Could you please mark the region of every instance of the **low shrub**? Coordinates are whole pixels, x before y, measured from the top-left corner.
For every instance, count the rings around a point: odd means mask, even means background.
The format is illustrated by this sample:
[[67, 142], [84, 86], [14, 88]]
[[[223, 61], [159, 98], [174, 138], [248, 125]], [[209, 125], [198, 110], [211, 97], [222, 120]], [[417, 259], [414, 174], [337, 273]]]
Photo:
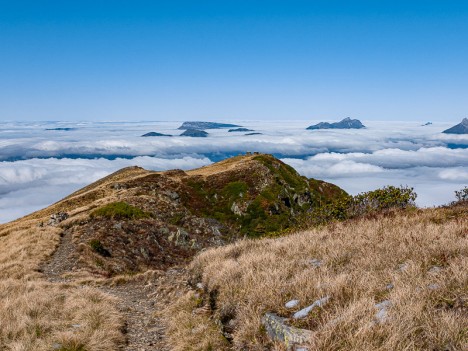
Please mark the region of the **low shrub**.
[[350, 211], [349, 216], [353, 217], [373, 212], [391, 209], [404, 209], [408, 207], [414, 207], [417, 194], [415, 193], [413, 188], [405, 187], [386, 186], [386, 187], [372, 191], [361, 193], [353, 197], [349, 211]]
[[105, 257], [109, 257], [110, 255], [109, 251], [106, 249], [100, 241], [101, 240], [93, 239], [89, 241], [89, 245], [93, 251]]
[[335, 220], [344, 220], [372, 213], [380, 212], [392, 209], [403, 209], [411, 207], [415, 207], [415, 200], [417, 195], [411, 187], [403, 187], [387, 186], [383, 188], [367, 192], [361, 193], [355, 196], [347, 196], [341, 197], [334, 201], [323, 205], [315, 209], [312, 213], [312, 221], [316, 224], [323, 224]]
[[468, 201], [468, 186], [465, 186], [464, 188], [458, 191], [455, 191], [455, 195], [457, 200], [455, 201], [458, 202], [463, 202]]

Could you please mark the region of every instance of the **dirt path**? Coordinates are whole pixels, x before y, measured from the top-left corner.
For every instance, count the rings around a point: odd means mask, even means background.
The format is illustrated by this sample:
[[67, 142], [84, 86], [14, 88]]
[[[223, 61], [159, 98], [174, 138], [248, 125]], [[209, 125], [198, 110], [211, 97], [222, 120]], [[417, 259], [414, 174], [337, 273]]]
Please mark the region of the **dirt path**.
[[55, 282], [66, 282], [71, 281], [62, 276], [63, 274], [75, 271], [78, 266], [78, 260], [76, 248], [72, 241], [72, 233], [69, 229], [63, 232], [63, 233], [58, 247], [50, 259], [41, 268], [42, 273], [46, 276], [48, 281]]
[[[157, 286], [153, 283], [137, 281], [133, 281], [115, 286], [109, 286], [106, 284], [96, 287], [101, 291], [118, 299], [118, 308], [125, 319], [127, 344], [120, 349], [126, 351], [154, 351], [152, 350], [165, 351], [170, 349], [164, 345], [164, 329], [159, 321], [154, 314], [158, 306]], [[40, 269], [48, 281], [56, 283], [73, 283], [72, 278], [64, 277], [65, 274], [75, 271], [79, 269], [79, 261], [78, 252], [76, 246], [72, 240], [72, 232], [68, 230], [63, 233], [59, 246], [51, 257]], [[169, 271], [168, 274], [173, 274], [174, 271]]]

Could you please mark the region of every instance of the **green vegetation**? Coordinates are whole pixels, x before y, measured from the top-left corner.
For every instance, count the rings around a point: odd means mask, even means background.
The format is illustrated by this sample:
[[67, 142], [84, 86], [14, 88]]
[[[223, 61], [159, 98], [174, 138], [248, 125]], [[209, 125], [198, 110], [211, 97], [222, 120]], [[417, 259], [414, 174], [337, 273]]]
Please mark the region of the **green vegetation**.
[[227, 198], [231, 200], [234, 200], [247, 192], [248, 188], [248, 184], [242, 181], [236, 181], [234, 182], [228, 183], [223, 189], [222, 191], [222, 195]]
[[[185, 197], [184, 202], [189, 203], [191, 210], [203, 216], [213, 218], [237, 228], [241, 234], [253, 237], [259, 237], [269, 233], [281, 231], [292, 226], [296, 223], [295, 217], [311, 209], [312, 203], [306, 200], [299, 203], [295, 200], [299, 195], [310, 200], [310, 189], [307, 178], [301, 176], [292, 168], [268, 155], [259, 155], [254, 158], [261, 165], [266, 167], [267, 174], [263, 174], [264, 168], [254, 167], [251, 172], [241, 172], [234, 174], [228, 182], [219, 182], [207, 183], [202, 179], [188, 179], [185, 184], [190, 188], [189, 195]], [[258, 180], [270, 180], [266, 185], [259, 185]], [[242, 214], [233, 211], [233, 206], [237, 206]]]
[[148, 218], [152, 215], [136, 207], [132, 206], [127, 203], [123, 202], [115, 202], [104, 206], [92, 212], [91, 217], [103, 217], [109, 219], [118, 219], [116, 220], [125, 219], [137, 219]]
[[93, 239], [89, 241], [89, 245], [93, 251], [105, 257], [109, 257], [110, 255], [109, 251], [106, 249], [100, 241], [101, 240]]
[[355, 196], [343, 196], [321, 206], [315, 209], [312, 214], [312, 221], [317, 224], [323, 224], [335, 220], [344, 220], [368, 214], [376, 213], [392, 209], [402, 209], [415, 207], [415, 200], [417, 196], [412, 187], [404, 187], [386, 186], [386, 187], [372, 191], [361, 193]]
[[463, 202], [468, 201], [468, 188], [466, 185], [464, 188], [458, 191], [455, 191], [455, 195], [457, 200], [455, 201], [458, 202]]
[[288, 185], [298, 192], [306, 190], [308, 187], [308, 180], [306, 177], [300, 176], [294, 168], [278, 160], [272, 156], [266, 155], [260, 155], [253, 158], [260, 162], [265, 166], [270, 169], [273, 174], [277, 175], [278, 178], [282, 178]]
[[415, 206], [414, 202], [417, 196], [413, 188], [405, 187], [387, 186], [383, 188], [359, 194], [353, 198], [352, 205], [352, 216], [360, 215], [366, 213], [384, 210], [394, 208], [398, 208], [402, 209]]

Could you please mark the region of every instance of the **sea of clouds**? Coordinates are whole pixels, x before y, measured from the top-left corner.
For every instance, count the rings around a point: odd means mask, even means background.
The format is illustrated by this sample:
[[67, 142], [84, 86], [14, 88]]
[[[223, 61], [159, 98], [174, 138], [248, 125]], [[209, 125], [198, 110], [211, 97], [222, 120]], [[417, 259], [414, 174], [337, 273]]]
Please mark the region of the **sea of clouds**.
[[[305, 128], [316, 121], [269, 122], [265, 121], [238, 121], [232, 122], [254, 130], [263, 134], [246, 136], [241, 133], [229, 133], [225, 130], [207, 130], [210, 134], [208, 138], [179, 137], [180, 132], [177, 128], [182, 122], [86, 122], [74, 123], [68, 122], [0, 123], [0, 223], [9, 221], [54, 203], [72, 192], [121, 168], [136, 165], [152, 170], [189, 169], [203, 166], [230, 156], [252, 151], [274, 154], [306, 176], [325, 180], [337, 184], [352, 194], [370, 190], [386, 185], [406, 185], [414, 187], [418, 195], [417, 203], [421, 206], [434, 206], [444, 204], [454, 200], [454, 191], [468, 185], [468, 135], [450, 135], [440, 133], [456, 123], [436, 123], [426, 126], [419, 122], [363, 122], [368, 128], [360, 130], [306, 130]], [[175, 135], [174, 137], [141, 137], [141, 135], [153, 131]], [[72, 130], [52, 130], [56, 128], [72, 128]]]

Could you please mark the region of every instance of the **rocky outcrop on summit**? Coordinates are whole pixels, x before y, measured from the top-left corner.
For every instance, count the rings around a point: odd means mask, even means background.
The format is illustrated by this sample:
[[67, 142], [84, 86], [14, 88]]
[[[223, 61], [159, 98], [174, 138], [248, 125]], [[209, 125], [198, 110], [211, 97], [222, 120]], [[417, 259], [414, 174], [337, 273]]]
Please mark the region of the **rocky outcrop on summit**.
[[155, 132], [151, 132], [141, 135], [141, 137], [157, 137], [161, 136], [170, 137], [173, 135], [166, 134]]
[[195, 137], [207, 137], [209, 134], [206, 132], [202, 130], [194, 129], [187, 129], [181, 134], [180, 135], [180, 136]]
[[177, 129], [181, 130], [196, 129], [196, 130], [211, 129], [217, 129], [230, 128], [241, 127], [241, 126], [233, 124], [220, 123], [214, 122], [192, 121], [187, 121], [189, 122], [185, 122]]
[[461, 123], [458, 124], [444, 131], [443, 132], [443, 133], [450, 134], [468, 134], [468, 118], [464, 118]]
[[352, 119], [348, 117], [339, 122], [331, 123], [325, 122], [321, 122], [315, 125], [312, 125], [305, 129], [311, 130], [322, 129], [361, 129], [366, 127], [357, 119]]

